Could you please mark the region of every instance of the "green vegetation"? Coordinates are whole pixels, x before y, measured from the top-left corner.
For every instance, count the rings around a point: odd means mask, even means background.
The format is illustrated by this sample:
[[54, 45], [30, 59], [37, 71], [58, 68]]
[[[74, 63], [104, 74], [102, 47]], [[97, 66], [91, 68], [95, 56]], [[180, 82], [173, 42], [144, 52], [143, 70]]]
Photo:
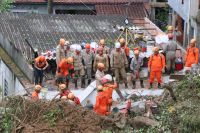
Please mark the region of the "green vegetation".
[[13, 0], [0, 0], [0, 12], [4, 12], [9, 11], [12, 7]]

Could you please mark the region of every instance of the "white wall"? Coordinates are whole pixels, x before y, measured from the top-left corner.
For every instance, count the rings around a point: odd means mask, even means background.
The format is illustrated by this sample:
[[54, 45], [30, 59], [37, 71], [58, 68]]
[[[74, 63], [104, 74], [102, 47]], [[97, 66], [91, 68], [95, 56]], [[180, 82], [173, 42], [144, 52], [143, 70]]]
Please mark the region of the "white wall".
[[26, 93], [26, 92], [23, 86], [17, 78], [4, 62], [0, 59], [0, 85], [2, 89], [2, 95], [0, 95], [0, 98], [4, 97], [4, 95], [6, 87], [7, 85], [7, 94], [8, 96], [13, 95], [22, 95]]

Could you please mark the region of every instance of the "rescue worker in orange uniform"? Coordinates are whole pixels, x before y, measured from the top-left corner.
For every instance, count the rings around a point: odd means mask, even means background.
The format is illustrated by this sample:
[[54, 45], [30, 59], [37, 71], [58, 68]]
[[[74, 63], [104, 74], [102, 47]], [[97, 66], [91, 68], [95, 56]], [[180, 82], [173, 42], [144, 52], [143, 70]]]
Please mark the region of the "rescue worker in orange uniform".
[[191, 39], [189, 46], [189, 48], [187, 50], [185, 58], [185, 67], [191, 67], [193, 63], [194, 64], [198, 64], [199, 52], [199, 50], [196, 46], [196, 39]]
[[96, 102], [94, 106], [94, 110], [97, 114], [102, 115], [108, 115], [110, 113], [109, 110], [109, 100], [107, 94], [103, 91], [103, 87], [101, 85], [97, 87], [98, 94], [97, 94], [96, 98]]
[[57, 84], [65, 83], [67, 86], [68, 87], [70, 77], [73, 77], [74, 69], [73, 62], [73, 58], [71, 57], [66, 58], [68, 59], [62, 59], [58, 65], [57, 70]]
[[44, 71], [49, 65], [44, 56], [40, 56], [35, 59], [34, 68], [35, 83], [35, 85], [38, 84], [42, 85], [43, 79], [43, 73]]
[[76, 97], [73, 93], [69, 93], [67, 96], [68, 99], [72, 101], [77, 105], [80, 105], [80, 101], [78, 97]]
[[114, 83], [113, 85], [112, 80], [112, 76], [108, 74], [106, 75], [102, 78], [103, 90], [107, 95], [109, 106], [108, 110], [110, 111], [110, 107], [112, 106], [112, 100], [113, 102], [112, 98], [113, 90], [117, 88], [117, 86], [118, 88], [117, 83]]
[[61, 98], [65, 96], [67, 97], [69, 93], [70, 93], [72, 92], [68, 89], [67, 88], [66, 84], [60, 84], [59, 87], [60, 94], [60, 98]]
[[153, 50], [154, 54], [153, 52], [153, 55], [151, 55], [148, 63], [148, 69], [150, 72], [150, 78], [149, 83], [150, 81], [150, 87], [151, 89], [154, 81], [155, 76], [156, 77], [158, 84], [158, 88], [162, 87], [161, 86], [161, 81], [162, 83], [161, 78], [162, 72], [164, 72], [165, 68], [165, 57], [161, 54], [159, 53], [159, 49], [158, 47], [154, 47]]
[[38, 96], [42, 88], [40, 85], [36, 85], [35, 88], [34, 92], [32, 92], [32, 97], [31, 98], [35, 100], [38, 100], [39, 98], [39, 96]]

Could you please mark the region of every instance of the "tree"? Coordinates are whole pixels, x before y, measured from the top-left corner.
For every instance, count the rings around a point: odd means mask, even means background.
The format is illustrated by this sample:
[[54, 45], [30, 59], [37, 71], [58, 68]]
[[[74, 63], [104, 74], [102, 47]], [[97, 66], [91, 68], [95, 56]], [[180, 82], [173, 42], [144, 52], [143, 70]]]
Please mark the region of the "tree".
[[10, 10], [12, 6], [13, 0], [0, 0], [0, 12], [5, 12]]

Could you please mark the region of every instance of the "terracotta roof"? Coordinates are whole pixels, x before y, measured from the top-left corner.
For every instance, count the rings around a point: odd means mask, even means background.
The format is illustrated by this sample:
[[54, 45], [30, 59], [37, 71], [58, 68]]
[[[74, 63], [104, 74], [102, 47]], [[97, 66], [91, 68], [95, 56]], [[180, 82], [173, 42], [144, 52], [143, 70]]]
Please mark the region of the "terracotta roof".
[[[122, 3], [128, 3], [130, 0], [53, 0], [54, 3], [58, 3], [73, 4], [83, 4], [81, 3], [88, 4], [109, 4], [113, 3], [111, 4], [116, 3], [114, 4], [119, 3], [117, 4]], [[47, 0], [15, 0], [15, 3], [43, 3], [47, 2]], [[133, 2], [147, 2], [150, 0], [131, 0], [132, 3]]]
[[[131, 4], [128, 8], [126, 5], [97, 5], [95, 6], [97, 14], [116, 14], [126, 16], [126, 14], [128, 18], [136, 19], [137, 18], [142, 18], [147, 17], [147, 13], [143, 3], [135, 3]], [[127, 8], [127, 12], [126, 10]]]

